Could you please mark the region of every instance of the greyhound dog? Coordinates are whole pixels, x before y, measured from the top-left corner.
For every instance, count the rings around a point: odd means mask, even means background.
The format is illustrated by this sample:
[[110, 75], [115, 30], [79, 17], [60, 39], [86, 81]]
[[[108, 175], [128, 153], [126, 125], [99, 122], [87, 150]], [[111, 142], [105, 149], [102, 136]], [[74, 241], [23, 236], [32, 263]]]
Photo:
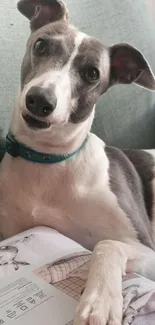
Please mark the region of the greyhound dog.
[[103, 46], [101, 42], [81, 32], [68, 23], [68, 14], [65, 4], [59, 0], [20, 0], [18, 4], [18, 10], [30, 20], [31, 32], [21, 70], [21, 91], [17, 100], [6, 144], [6, 152], [0, 166], [0, 230], [3, 239], [34, 226], [46, 226], [51, 227], [78, 242], [93, 252], [87, 283], [76, 312], [74, 325], [121, 325], [123, 300], [122, 295], [122, 276], [127, 272], [135, 272], [155, 280], [155, 184], [154, 180], [155, 156], [155, 151], [126, 150], [122, 151], [112, 147], [107, 147], [103, 141], [90, 132], [91, 127], [94, 117], [96, 103], [99, 97], [115, 84], [129, 84], [133, 83], [151, 90], [155, 90], [155, 77], [148, 63], [142, 54], [132, 46], [125, 44], [119, 44], [108, 47]]

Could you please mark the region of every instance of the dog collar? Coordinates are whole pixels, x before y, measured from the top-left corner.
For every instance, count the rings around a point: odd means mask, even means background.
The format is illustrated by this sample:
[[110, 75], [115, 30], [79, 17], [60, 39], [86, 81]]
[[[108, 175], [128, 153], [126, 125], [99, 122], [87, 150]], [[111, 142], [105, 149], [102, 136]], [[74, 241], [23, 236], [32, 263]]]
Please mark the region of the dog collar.
[[82, 150], [88, 139], [88, 135], [80, 147], [75, 151], [64, 155], [50, 154], [39, 152], [36, 151], [17, 141], [14, 135], [10, 132], [9, 132], [6, 137], [6, 152], [12, 156], [13, 157], [20, 157], [27, 160], [35, 163], [48, 164], [54, 164], [59, 163], [65, 161], [70, 158], [74, 156], [80, 152]]

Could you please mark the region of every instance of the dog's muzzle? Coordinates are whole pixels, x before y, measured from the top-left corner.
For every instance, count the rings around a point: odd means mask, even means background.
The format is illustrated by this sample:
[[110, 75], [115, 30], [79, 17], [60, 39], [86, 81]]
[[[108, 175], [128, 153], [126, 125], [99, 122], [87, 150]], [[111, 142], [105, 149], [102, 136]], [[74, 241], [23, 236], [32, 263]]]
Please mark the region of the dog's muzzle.
[[43, 118], [48, 116], [53, 112], [56, 107], [57, 103], [56, 95], [53, 93], [51, 95], [50, 90], [38, 87], [32, 87], [28, 92], [26, 96], [26, 106], [29, 111], [34, 115], [38, 117], [43, 117]]
[[53, 93], [55, 92], [50, 89], [43, 88], [39, 87], [32, 87], [27, 93], [25, 98], [25, 102], [27, 110], [27, 112], [22, 113], [22, 116], [27, 125], [31, 128], [36, 129], [45, 129], [50, 128], [51, 124], [47, 119], [47, 117], [51, 115], [55, 109], [57, 104], [57, 100], [55, 94]]

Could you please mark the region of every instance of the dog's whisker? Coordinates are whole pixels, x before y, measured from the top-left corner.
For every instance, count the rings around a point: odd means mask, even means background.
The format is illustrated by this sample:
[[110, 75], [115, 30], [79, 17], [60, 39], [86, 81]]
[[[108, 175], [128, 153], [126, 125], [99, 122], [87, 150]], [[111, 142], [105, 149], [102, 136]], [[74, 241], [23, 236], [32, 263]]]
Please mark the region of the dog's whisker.
[[95, 86], [88, 90], [90, 91], [87, 92], [90, 92], [96, 88], [97, 88], [97, 87], [100, 83], [99, 81], [98, 83], [94, 85]]
[[71, 111], [77, 116], [77, 113], [72, 107]]

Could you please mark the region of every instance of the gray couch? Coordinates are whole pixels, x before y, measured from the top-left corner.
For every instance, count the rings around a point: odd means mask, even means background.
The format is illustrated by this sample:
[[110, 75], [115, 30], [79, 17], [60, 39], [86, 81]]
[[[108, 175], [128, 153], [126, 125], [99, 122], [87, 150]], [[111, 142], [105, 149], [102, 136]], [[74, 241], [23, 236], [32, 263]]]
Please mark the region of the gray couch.
[[[67, 0], [70, 13], [70, 20], [84, 32], [94, 35], [106, 44], [110, 44], [118, 42], [128, 42], [137, 47], [145, 54], [155, 73], [155, 24], [150, 14], [147, 4], [150, 0], [135, 0], [137, 1], [125, 0]], [[95, 132], [109, 144], [115, 145], [121, 147], [138, 147], [149, 148], [155, 146], [155, 94], [139, 88], [135, 86], [117, 86], [112, 89], [105, 95], [101, 99], [98, 103], [97, 108], [96, 119], [92, 130]], [[16, 9], [16, 4], [17, 0], [2, 0], [0, 3], [0, 28], [1, 32], [0, 43], [0, 106], [0, 130], [3, 137], [6, 133], [8, 128], [16, 94], [18, 89], [19, 81], [20, 64], [24, 53], [26, 41], [29, 34], [28, 22], [24, 17], [20, 15]]]

